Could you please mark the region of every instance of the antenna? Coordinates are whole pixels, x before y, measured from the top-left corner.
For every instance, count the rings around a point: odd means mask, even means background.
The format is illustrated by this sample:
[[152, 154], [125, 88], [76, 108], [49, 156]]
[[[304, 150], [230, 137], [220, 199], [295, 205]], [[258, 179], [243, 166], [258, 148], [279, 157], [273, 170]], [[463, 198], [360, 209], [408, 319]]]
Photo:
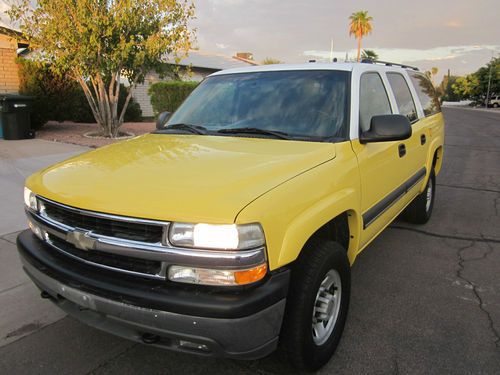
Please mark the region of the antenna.
[[333, 57], [334, 45], [333, 36], [331, 39], [330, 57], [330, 61], [333, 61]]

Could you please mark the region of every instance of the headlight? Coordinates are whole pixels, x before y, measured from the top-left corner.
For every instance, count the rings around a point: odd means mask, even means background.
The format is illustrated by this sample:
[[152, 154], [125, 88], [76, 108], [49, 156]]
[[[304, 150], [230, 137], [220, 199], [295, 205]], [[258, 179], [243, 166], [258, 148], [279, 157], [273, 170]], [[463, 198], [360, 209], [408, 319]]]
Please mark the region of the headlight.
[[254, 248], [265, 244], [265, 237], [261, 226], [257, 223], [241, 225], [231, 224], [226, 225], [204, 224], [180, 223], [172, 223], [169, 233], [169, 240], [173, 245], [181, 247], [215, 249], [237, 250]]
[[27, 207], [35, 211], [37, 211], [38, 207], [37, 206], [37, 202], [36, 195], [29, 189], [25, 187], [24, 190], [24, 202]]
[[181, 266], [174, 265], [169, 267], [168, 272], [168, 278], [172, 281], [184, 283], [220, 286], [234, 286], [250, 284], [258, 281], [265, 277], [267, 270], [267, 264], [264, 263], [256, 267], [245, 270], [232, 270], [210, 269]]

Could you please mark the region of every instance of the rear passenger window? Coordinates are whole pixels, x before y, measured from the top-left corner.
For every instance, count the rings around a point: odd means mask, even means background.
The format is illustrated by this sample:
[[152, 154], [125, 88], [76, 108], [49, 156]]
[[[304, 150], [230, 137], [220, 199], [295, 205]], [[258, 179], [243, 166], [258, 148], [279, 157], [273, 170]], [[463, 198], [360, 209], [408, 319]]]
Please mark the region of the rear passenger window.
[[401, 74], [397, 73], [387, 73], [387, 77], [393, 92], [399, 109], [399, 113], [406, 116], [412, 122], [416, 121], [418, 118], [415, 105], [409, 88], [407, 83], [405, 79]]
[[366, 73], [361, 76], [360, 83], [360, 104], [359, 115], [360, 127], [363, 132], [370, 130], [370, 122], [372, 117], [378, 115], [390, 114], [392, 113], [389, 100], [381, 78], [378, 73]]
[[428, 116], [437, 113], [441, 111], [440, 104], [438, 99], [433, 85], [431, 81], [424, 75], [420, 73], [413, 72], [409, 73], [409, 74], [412, 81], [414, 85], [423, 108], [425, 116]]

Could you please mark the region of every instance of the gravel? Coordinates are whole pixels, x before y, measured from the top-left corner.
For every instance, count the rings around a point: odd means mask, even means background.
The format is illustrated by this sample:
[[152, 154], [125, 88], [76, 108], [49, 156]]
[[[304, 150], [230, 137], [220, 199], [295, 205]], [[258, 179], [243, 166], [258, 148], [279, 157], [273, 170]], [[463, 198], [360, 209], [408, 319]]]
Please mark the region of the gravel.
[[[54, 122], [48, 122], [45, 126], [36, 133], [36, 138], [64, 143], [68, 143], [96, 148], [118, 142], [124, 139], [113, 139], [87, 138], [83, 136], [85, 133], [98, 131], [99, 129], [98, 125], [94, 123]], [[132, 122], [130, 123], [125, 123], [120, 127], [120, 131], [134, 134], [135, 136], [152, 132], [155, 128], [155, 122]]]

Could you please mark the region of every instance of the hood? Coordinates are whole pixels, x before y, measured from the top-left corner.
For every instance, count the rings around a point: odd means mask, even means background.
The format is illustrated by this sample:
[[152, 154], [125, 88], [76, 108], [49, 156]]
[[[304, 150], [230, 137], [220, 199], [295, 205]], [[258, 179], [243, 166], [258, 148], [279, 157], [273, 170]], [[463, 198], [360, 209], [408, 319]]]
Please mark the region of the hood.
[[173, 221], [220, 223], [232, 223], [241, 209], [253, 200], [271, 189], [301, 173], [335, 157], [335, 145], [330, 143], [277, 140], [272, 139], [166, 134], [149, 134], [89, 152], [52, 166], [33, 175], [27, 181], [27, 187], [37, 194], [60, 203], [83, 209], [113, 214], [142, 218]]

